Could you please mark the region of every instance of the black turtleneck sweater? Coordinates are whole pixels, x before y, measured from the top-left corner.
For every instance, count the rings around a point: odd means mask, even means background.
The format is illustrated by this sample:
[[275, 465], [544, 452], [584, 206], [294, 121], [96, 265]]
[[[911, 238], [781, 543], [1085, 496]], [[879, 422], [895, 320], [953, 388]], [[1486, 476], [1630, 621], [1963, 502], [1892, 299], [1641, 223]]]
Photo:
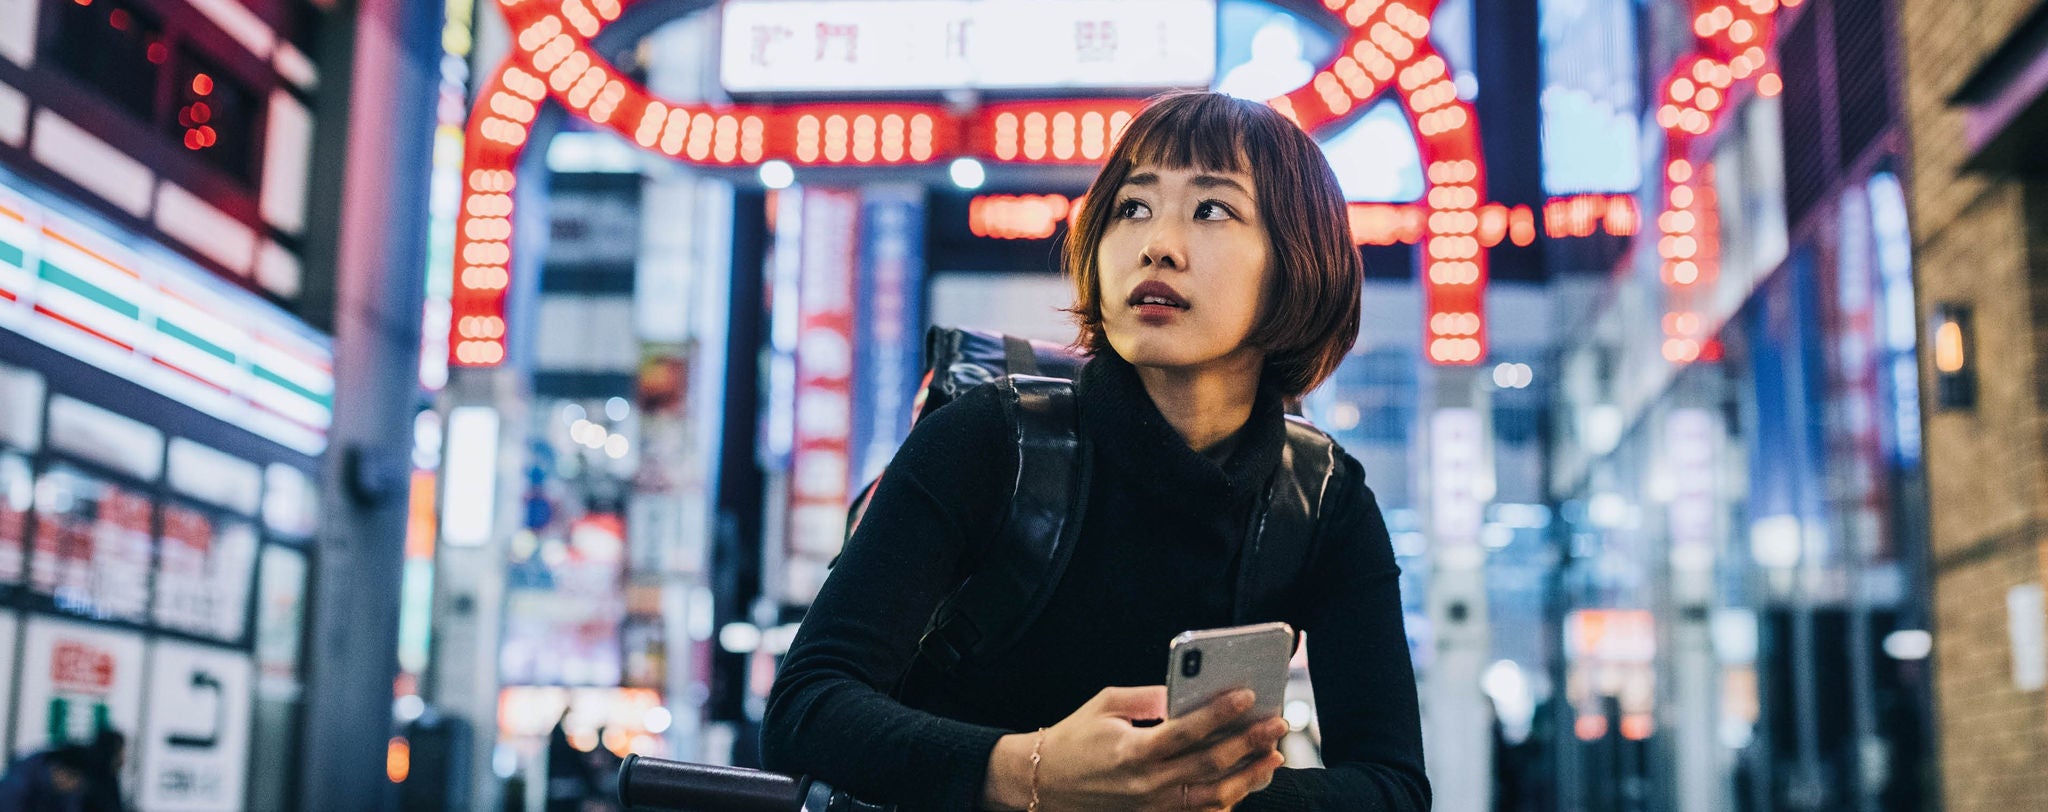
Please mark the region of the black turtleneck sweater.
[[[1129, 364], [1107, 351], [1086, 365], [1077, 385], [1081, 429], [1096, 448], [1089, 504], [1072, 558], [1048, 606], [1012, 650], [969, 677], [947, 680], [929, 696], [890, 697], [907, 669], [928, 667], [914, 658], [917, 641], [935, 606], [960, 583], [964, 555], [992, 539], [1012, 489], [1015, 462], [1002, 406], [993, 387], [976, 389], [919, 423], [890, 465], [862, 522], [807, 615], [775, 681], [763, 726], [763, 756], [770, 769], [813, 775], [870, 802], [901, 804], [905, 809], [968, 810], [979, 807], [989, 755], [1000, 736], [1053, 725], [1106, 687], [1162, 684], [1172, 637], [1185, 630], [1231, 626], [1236, 560], [1255, 495], [1278, 463], [1285, 433], [1280, 397], [1264, 390], [1222, 466], [1191, 449], [1159, 412]], [[1339, 482], [1327, 499], [1314, 561], [1290, 608], [1252, 622], [1284, 620], [1305, 631], [1322, 737], [1324, 769], [1281, 769], [1270, 787], [1247, 798], [1239, 809], [1422, 810], [1429, 805], [1413, 673], [1404, 633], [1396, 566], [1383, 520], [1356, 460], [1343, 454]]]

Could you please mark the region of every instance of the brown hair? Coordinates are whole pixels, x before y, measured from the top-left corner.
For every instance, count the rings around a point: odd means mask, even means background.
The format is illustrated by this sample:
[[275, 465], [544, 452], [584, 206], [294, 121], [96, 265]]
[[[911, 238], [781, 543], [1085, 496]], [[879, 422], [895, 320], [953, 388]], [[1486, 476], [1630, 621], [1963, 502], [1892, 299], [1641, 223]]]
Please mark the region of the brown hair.
[[1263, 312], [1247, 341], [1267, 352], [1263, 381], [1296, 398], [1326, 381], [1355, 342], [1359, 328], [1363, 262], [1350, 234], [1346, 201], [1318, 145], [1297, 126], [1267, 106], [1214, 92], [1175, 92], [1157, 96], [1130, 122], [1092, 185], [1066, 241], [1064, 271], [1075, 286], [1076, 300], [1070, 311], [1080, 328], [1075, 347], [1096, 354], [1110, 347], [1103, 332], [1097, 254], [1123, 183], [1136, 165], [1144, 163], [1217, 172], [1249, 172], [1271, 249], [1274, 266]]

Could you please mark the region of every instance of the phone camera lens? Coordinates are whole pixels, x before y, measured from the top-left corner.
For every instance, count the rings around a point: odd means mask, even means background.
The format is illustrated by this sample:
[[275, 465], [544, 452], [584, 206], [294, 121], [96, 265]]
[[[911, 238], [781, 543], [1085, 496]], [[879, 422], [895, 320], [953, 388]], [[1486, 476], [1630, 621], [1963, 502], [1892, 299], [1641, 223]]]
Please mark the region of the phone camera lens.
[[1196, 676], [1201, 672], [1202, 654], [1201, 650], [1192, 650], [1185, 653], [1182, 660], [1181, 671], [1183, 676], [1191, 678]]

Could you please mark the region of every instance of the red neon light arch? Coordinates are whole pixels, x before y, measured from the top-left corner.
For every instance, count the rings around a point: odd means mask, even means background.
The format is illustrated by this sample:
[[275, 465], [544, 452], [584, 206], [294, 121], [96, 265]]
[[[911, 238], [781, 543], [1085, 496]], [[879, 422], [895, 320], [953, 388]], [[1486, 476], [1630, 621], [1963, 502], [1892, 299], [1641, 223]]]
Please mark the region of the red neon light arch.
[[1698, 312], [1719, 270], [1719, 234], [1712, 161], [1699, 153], [1699, 145], [1725, 122], [1739, 91], [1751, 89], [1770, 97], [1782, 90], [1782, 81], [1771, 68], [1774, 58], [1775, 14], [1781, 7], [1796, 7], [1798, 0], [1694, 0], [1693, 28], [1698, 40], [1694, 51], [1681, 57], [1661, 84], [1657, 121], [1666, 132], [1661, 211], [1658, 218], [1660, 273], [1667, 290], [1662, 357], [1680, 365], [1700, 359], [1710, 346], [1710, 327]]
[[[473, 106], [464, 156], [462, 200], [457, 219], [455, 287], [451, 298], [450, 365], [492, 367], [505, 358], [505, 296], [511, 280], [513, 195], [518, 165], [540, 105], [551, 98], [573, 114], [650, 149], [696, 165], [738, 166], [779, 159], [802, 165], [917, 165], [964, 156], [1004, 162], [1083, 163], [1100, 160], [1142, 99], [1055, 100], [994, 104], [962, 117], [937, 104], [825, 104], [719, 107], [664, 102], [610, 66], [589, 43], [636, 0], [496, 0], [513, 34], [512, 51], [483, 84]], [[1448, 64], [1426, 36], [1438, 0], [1322, 0], [1352, 31], [1333, 63], [1317, 73], [1309, 85], [1268, 102], [1311, 132], [1392, 91], [1408, 109], [1425, 163], [1427, 217], [1423, 236], [1427, 355], [1435, 364], [1472, 365], [1485, 357], [1484, 291], [1488, 258], [1479, 238], [1486, 177], [1475, 113], [1455, 92]]]

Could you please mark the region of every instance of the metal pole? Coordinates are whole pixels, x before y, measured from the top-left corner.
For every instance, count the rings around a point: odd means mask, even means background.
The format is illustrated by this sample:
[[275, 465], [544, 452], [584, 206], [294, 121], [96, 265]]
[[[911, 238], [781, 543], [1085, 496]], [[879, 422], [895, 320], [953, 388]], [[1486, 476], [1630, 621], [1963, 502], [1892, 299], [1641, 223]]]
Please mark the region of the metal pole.
[[341, 189], [339, 208], [316, 196], [309, 248], [311, 276], [332, 279], [336, 398], [329, 453], [322, 479], [322, 523], [311, 593], [301, 807], [310, 811], [393, 809], [397, 797], [385, 774], [385, 750], [392, 723], [389, 713], [396, 662], [397, 613], [403, 554], [425, 261], [426, 185], [438, 48], [440, 4], [364, 0], [352, 10], [332, 15], [333, 36], [322, 43], [324, 89], [318, 150], [313, 189]]

